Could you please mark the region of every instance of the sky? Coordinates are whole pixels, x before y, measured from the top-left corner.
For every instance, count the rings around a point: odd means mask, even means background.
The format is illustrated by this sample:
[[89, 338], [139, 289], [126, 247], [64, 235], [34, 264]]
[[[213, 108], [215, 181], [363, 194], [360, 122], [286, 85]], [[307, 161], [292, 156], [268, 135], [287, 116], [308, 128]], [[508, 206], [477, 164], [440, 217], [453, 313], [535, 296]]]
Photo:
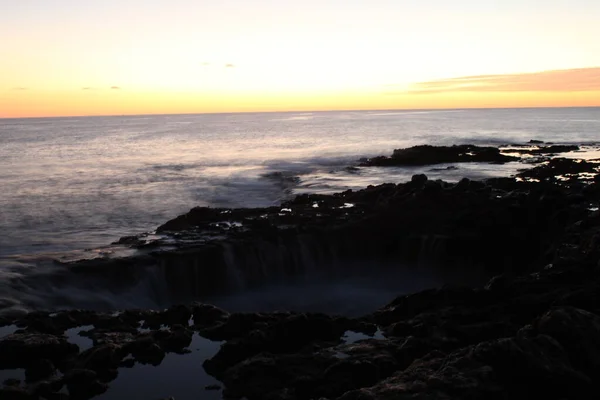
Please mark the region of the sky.
[[360, 109], [575, 106], [600, 106], [600, 0], [453, 0], [223, 0], [215, 1], [193, 0], [0, 0], [0, 117], [22, 117], [87, 115]]

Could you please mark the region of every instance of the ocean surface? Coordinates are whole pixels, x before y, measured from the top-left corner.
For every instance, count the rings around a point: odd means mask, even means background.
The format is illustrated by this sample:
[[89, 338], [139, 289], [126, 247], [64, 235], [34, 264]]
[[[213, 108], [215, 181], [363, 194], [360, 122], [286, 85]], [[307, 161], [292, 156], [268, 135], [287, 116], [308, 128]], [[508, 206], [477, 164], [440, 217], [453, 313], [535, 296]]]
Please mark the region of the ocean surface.
[[13, 301], [16, 295], [3, 293], [2, 281], [44, 267], [42, 260], [61, 257], [72, 252], [104, 246], [124, 236], [153, 231], [157, 226], [195, 206], [236, 207], [270, 206], [303, 192], [329, 193], [387, 182], [404, 182], [416, 173], [426, 173], [429, 177], [455, 181], [463, 177], [478, 178], [509, 175], [524, 167], [519, 162], [502, 165], [462, 164], [453, 170], [445, 170], [444, 166], [412, 168], [370, 168], [346, 169], [362, 158], [390, 154], [393, 149], [421, 144], [447, 145], [454, 144], [500, 145], [526, 142], [532, 139], [561, 143], [594, 143], [600, 140], [600, 108], [561, 108], [555, 109], [509, 109], [418, 111], [374, 111], [287, 113], [266, 113], [19, 119], [0, 119], [0, 300]]

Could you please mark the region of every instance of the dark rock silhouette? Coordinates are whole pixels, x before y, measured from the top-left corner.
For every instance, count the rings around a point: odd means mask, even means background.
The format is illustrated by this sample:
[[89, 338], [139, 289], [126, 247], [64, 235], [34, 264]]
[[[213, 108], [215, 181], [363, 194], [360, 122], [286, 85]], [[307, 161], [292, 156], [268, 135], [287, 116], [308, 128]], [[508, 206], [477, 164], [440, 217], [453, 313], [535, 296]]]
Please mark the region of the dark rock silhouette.
[[502, 154], [498, 148], [492, 147], [483, 147], [471, 145], [438, 146], [422, 145], [403, 149], [396, 149], [390, 157], [383, 156], [372, 158], [360, 164], [362, 166], [417, 166], [461, 162], [479, 162], [502, 163], [519, 160], [519, 158]]

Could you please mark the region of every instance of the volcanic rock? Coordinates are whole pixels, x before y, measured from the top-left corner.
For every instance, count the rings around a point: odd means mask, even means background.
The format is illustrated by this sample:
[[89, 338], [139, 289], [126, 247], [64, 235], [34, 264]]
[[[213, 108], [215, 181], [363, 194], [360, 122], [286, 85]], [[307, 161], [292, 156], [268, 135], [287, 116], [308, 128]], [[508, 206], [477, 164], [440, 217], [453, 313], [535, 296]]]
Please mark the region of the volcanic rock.
[[63, 360], [77, 353], [79, 348], [76, 345], [69, 343], [64, 339], [52, 335], [39, 333], [16, 333], [0, 339], [0, 368], [16, 368], [25, 367], [40, 359], [47, 359], [51, 361], [58, 361]]
[[362, 166], [414, 166], [431, 165], [444, 163], [467, 162], [480, 162], [503, 163], [514, 161], [519, 161], [518, 157], [503, 155], [498, 148], [492, 147], [482, 147], [471, 145], [437, 146], [424, 145], [401, 149], [395, 149], [391, 157], [383, 156], [372, 158], [360, 164]]
[[3, 400], [33, 400], [32, 396], [25, 390], [21, 388], [7, 386], [9, 387], [0, 388], [0, 398]]
[[47, 378], [51, 376], [55, 373], [55, 368], [51, 361], [44, 359], [40, 359], [31, 363], [28, 367], [25, 372], [26, 378], [27, 381], [32, 382], [39, 381], [43, 379]]

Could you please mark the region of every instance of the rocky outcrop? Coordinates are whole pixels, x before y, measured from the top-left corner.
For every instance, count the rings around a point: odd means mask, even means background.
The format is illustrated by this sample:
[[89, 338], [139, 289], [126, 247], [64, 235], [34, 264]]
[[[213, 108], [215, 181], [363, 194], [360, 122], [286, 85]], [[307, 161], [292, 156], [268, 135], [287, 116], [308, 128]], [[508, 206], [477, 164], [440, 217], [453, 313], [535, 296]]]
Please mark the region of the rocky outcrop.
[[[159, 266], [169, 287], [177, 288], [178, 301], [245, 288], [255, 287], [268, 283], [270, 276], [286, 277], [292, 280], [307, 273], [307, 265], [318, 265], [322, 274], [339, 264], [353, 260], [387, 259], [397, 264], [438, 266], [450, 274], [460, 267], [474, 265], [483, 273], [482, 278], [505, 272], [507, 268], [529, 268], [534, 264], [539, 267], [551, 261], [550, 253], [552, 245], [563, 236], [566, 225], [575, 221], [587, 212], [582, 201], [593, 201], [597, 184], [563, 186], [554, 184], [565, 169], [553, 167], [563, 163], [571, 170], [579, 170], [580, 162], [569, 160], [543, 165], [520, 175], [518, 181], [513, 178], [494, 178], [483, 182], [464, 179], [455, 184], [428, 180], [425, 175], [415, 175], [411, 182], [403, 184], [386, 184], [329, 196], [319, 195], [301, 195], [277, 208], [251, 209], [195, 209], [166, 223], [160, 228], [165, 236], [139, 245], [141, 249], [150, 246], [155, 249], [177, 246], [175, 250], [153, 251], [151, 262]], [[554, 177], [551, 182], [539, 184], [529, 180], [528, 176], [540, 176], [538, 169]], [[120, 266], [117, 273], [121, 274], [132, 267], [132, 275], [138, 267]], [[595, 172], [595, 164], [590, 163], [584, 170]], [[110, 265], [103, 264], [102, 270], [110, 270]]]
[[498, 148], [492, 147], [483, 147], [472, 145], [464, 145], [442, 146], [421, 145], [403, 149], [396, 149], [390, 157], [382, 156], [372, 158], [360, 164], [362, 166], [417, 166], [447, 163], [477, 162], [504, 163], [512, 161], [519, 161], [518, 157], [510, 156], [502, 154]]
[[16, 333], [0, 339], [0, 368], [4, 369], [13, 368], [22, 368], [39, 361], [45, 359], [52, 361], [60, 361], [65, 359], [71, 355], [78, 352], [78, 346], [69, 343], [63, 338], [47, 334], [30, 332], [28, 333]]
[[[580, 147], [576, 145], [550, 145], [548, 146], [540, 146], [533, 148], [518, 148], [521, 146], [518, 146], [509, 150], [513, 153], [536, 155], [546, 154], [545, 155], [564, 153], [580, 150]], [[541, 142], [530, 141], [530, 144], [541, 144]]]
[[[533, 178], [538, 180], [565, 181], [570, 181], [574, 183], [588, 180], [599, 179], [595, 177], [599, 170], [600, 165], [594, 162], [590, 162], [583, 160], [575, 160], [563, 158], [553, 158], [545, 163], [534, 168], [522, 171], [517, 176], [521, 178]], [[583, 174], [590, 174], [588, 175], [582, 175]]]

